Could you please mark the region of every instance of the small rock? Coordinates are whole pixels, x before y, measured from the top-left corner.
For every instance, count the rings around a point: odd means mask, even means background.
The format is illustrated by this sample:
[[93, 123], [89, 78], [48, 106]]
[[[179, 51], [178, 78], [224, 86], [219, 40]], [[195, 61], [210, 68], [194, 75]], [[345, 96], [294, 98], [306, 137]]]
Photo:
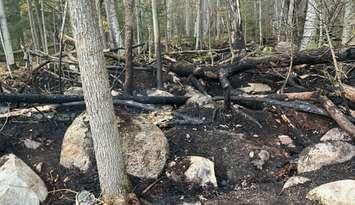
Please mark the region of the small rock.
[[113, 90], [111, 90], [111, 95], [115, 97], [116, 96], [120, 95], [121, 93], [117, 91]]
[[250, 158], [254, 158], [255, 154], [254, 151], [250, 151], [252, 152], [249, 152], [249, 156]]
[[0, 104], [0, 114], [2, 114], [6, 113], [10, 111], [10, 107], [8, 105], [1, 103]]
[[28, 166], [20, 159], [12, 154], [11, 154], [0, 157], [0, 201], [1, 205], [38, 205], [45, 200], [48, 194], [47, 188], [41, 178]]
[[262, 150], [258, 153], [259, 159], [256, 159], [251, 162], [255, 167], [261, 170], [262, 170], [263, 166], [270, 158], [270, 154], [266, 150]]
[[196, 183], [203, 187], [209, 185], [207, 184], [211, 184], [215, 187], [217, 187], [217, 180], [215, 174], [214, 167], [214, 163], [210, 160], [209, 159], [197, 156], [190, 156], [189, 158], [190, 162], [190, 166], [189, 167], [185, 172], [185, 176], [187, 181], [191, 182]]
[[271, 87], [265, 84], [259, 83], [248, 83], [248, 86], [246, 87], [240, 88], [238, 89], [246, 93], [255, 93], [270, 92], [272, 90]]
[[290, 178], [289, 178], [284, 185], [282, 189], [283, 190], [284, 190], [291, 187], [311, 181], [310, 179], [305, 177], [299, 176], [294, 176]]
[[42, 170], [43, 164], [43, 162], [40, 162], [36, 164], [35, 167], [35, 168], [38, 172], [39, 174]]
[[355, 156], [355, 146], [348, 143], [339, 141], [329, 142], [321, 143], [305, 148], [301, 153], [298, 162], [298, 173], [308, 172], [317, 170], [324, 166], [345, 162], [349, 160]]
[[26, 148], [30, 149], [35, 150], [41, 146], [42, 144], [39, 142], [29, 139], [26, 139], [23, 141]]
[[287, 135], [281, 135], [279, 136], [278, 136], [280, 144], [283, 145], [284, 145], [291, 148], [295, 148], [294, 142], [293, 142], [292, 138]]
[[348, 133], [347, 133], [339, 128], [333, 128], [331, 129], [321, 137], [320, 141], [324, 142], [329, 141], [351, 141], [351, 138]]
[[189, 186], [190, 188], [196, 186], [201, 187], [205, 187], [209, 185], [214, 185], [212, 186], [217, 187], [217, 181], [215, 175], [214, 167], [214, 163], [210, 160], [206, 158], [197, 156], [188, 156], [186, 157], [178, 158], [173, 161], [169, 163], [166, 172], [167, 177], [173, 181], [183, 185]]
[[198, 91], [192, 87], [190, 86], [186, 86], [185, 91], [186, 89], [186, 93], [185, 96], [189, 98], [186, 103], [187, 104], [196, 104], [202, 107], [209, 108], [214, 108], [214, 106], [213, 101], [211, 96], [202, 94], [202, 93]]
[[74, 205], [94, 205], [96, 201], [96, 199], [94, 195], [94, 194], [91, 193], [85, 190], [80, 192], [76, 195], [76, 204]]
[[311, 200], [319, 203], [323, 205], [355, 205], [355, 180], [343, 180], [334, 182], [324, 184], [311, 190], [307, 195], [306, 197]]
[[265, 162], [269, 160], [270, 159], [270, 155], [269, 152], [268, 152], [265, 150], [261, 150], [258, 155], [261, 160]]

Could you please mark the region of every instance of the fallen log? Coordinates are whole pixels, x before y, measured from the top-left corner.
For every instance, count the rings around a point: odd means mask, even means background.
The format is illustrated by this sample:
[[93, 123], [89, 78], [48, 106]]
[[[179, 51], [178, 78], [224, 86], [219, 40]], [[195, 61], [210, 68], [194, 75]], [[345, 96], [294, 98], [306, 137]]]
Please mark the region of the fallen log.
[[[256, 69], [263, 69], [279, 67], [288, 67], [291, 62], [291, 56], [288, 54], [275, 54], [267, 56], [259, 57], [246, 57], [235, 63], [225, 65], [221, 66], [205, 67], [196, 67], [191, 64], [178, 64], [169, 70], [176, 73], [179, 75], [188, 76], [192, 74], [196, 77], [204, 78], [219, 79], [220, 71], [224, 69], [228, 77], [239, 73], [247, 70]], [[328, 48], [322, 48], [320, 49], [312, 50], [295, 53], [293, 57], [293, 65], [299, 65], [306, 64], [310, 65], [326, 63], [331, 63], [332, 59], [331, 50]], [[355, 46], [350, 46], [352, 47], [348, 47], [335, 50], [335, 54], [338, 61], [355, 61]]]
[[[30, 94], [12, 94], [0, 93], [0, 103], [6, 102], [11, 103], [24, 103], [31, 104], [35, 103], [40, 104], [57, 104], [73, 102], [84, 101], [84, 97], [77, 95], [52, 95]], [[186, 101], [188, 97], [180, 96], [165, 97], [159, 96], [115, 96], [112, 100], [128, 100], [137, 102], [145, 104], [154, 104], [175, 105], [183, 105]]]
[[350, 101], [355, 102], [355, 87], [354, 87], [347, 85], [343, 84], [343, 90], [345, 98], [349, 99]]
[[347, 118], [336, 106], [328, 97], [324, 96], [320, 96], [319, 99], [323, 106], [334, 120], [336, 121], [339, 126], [340, 127], [347, 132], [353, 137], [355, 138], [355, 125], [348, 120]]

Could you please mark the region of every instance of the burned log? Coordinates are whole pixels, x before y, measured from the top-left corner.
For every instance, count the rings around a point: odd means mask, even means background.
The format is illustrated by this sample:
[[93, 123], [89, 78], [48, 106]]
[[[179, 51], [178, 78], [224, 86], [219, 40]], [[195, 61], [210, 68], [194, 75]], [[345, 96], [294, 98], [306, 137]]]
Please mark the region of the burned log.
[[[195, 67], [191, 64], [178, 64], [174, 67], [169, 70], [176, 73], [179, 75], [188, 76], [192, 74], [196, 77], [203, 78], [208, 78], [218, 80], [220, 71], [224, 69], [228, 77], [235, 75], [244, 71], [254, 69], [263, 69], [281, 67], [288, 67], [291, 62], [291, 56], [288, 54], [274, 54], [274, 55], [259, 57], [246, 57], [235, 63], [225, 65], [221, 66], [205, 67]], [[322, 48], [320, 49], [312, 50], [295, 53], [293, 57], [293, 65], [300, 65], [305, 64], [312, 65], [326, 63], [331, 63], [332, 59], [331, 50], [328, 48]], [[335, 50], [335, 54], [338, 61], [355, 61], [355, 46]]]
[[[84, 97], [77, 95], [52, 95], [30, 94], [12, 94], [0, 93], [0, 103], [5, 102], [12, 103], [43, 104], [59, 104], [64, 103], [84, 101]], [[115, 100], [128, 100], [137, 102], [145, 104], [154, 104], [175, 105], [183, 105], [186, 101], [188, 97], [180, 96], [164, 97], [162, 96], [117, 96], [112, 98]]]

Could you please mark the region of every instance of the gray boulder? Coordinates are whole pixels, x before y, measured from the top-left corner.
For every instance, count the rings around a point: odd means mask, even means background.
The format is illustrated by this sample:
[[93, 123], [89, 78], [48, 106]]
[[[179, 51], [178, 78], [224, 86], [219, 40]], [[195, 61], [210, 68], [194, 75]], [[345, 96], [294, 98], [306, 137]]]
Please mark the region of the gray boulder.
[[47, 188], [41, 178], [27, 165], [23, 161], [12, 154], [11, 154], [0, 157], [0, 205], [38, 205], [45, 200], [48, 194]]
[[317, 170], [324, 166], [336, 164], [345, 162], [351, 159], [355, 156], [355, 146], [348, 143], [339, 141], [329, 142], [321, 143], [305, 148], [301, 153], [298, 162], [298, 173], [308, 172]]
[[340, 180], [342, 181], [337, 181], [321, 185], [321, 186], [317, 187], [312, 190], [307, 194], [307, 198], [313, 201], [315, 201], [323, 205], [355, 205], [355, 180]]
[[[168, 151], [168, 145], [167, 140], [163, 133], [159, 128], [142, 117], [130, 117], [123, 115], [118, 117], [118, 124], [117, 124], [121, 137], [123, 137], [123, 151], [125, 158], [127, 172], [132, 175], [141, 178], [157, 178], [164, 167], [166, 162]], [[92, 165], [92, 161], [94, 158], [93, 146], [87, 113], [83, 113], [74, 120], [72, 124], [67, 130], [64, 137], [60, 160], [61, 165], [67, 168], [77, 168], [85, 173]]]

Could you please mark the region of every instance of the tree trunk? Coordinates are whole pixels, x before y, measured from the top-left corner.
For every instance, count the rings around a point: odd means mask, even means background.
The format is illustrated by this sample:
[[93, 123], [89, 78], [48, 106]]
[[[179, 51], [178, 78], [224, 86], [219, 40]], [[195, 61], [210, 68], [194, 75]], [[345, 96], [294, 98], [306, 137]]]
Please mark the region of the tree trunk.
[[342, 43], [344, 45], [346, 45], [351, 40], [352, 36], [353, 36], [352, 31], [353, 26], [355, 23], [353, 19], [355, 16], [354, 14], [355, 10], [355, 2], [352, 0], [347, 0], [347, 2], [345, 6], [345, 11], [343, 23]]
[[291, 38], [290, 40], [291, 33], [292, 33], [294, 29], [293, 28], [294, 24], [293, 26], [294, 9], [294, 6], [295, 0], [290, 0], [289, 5], [288, 15], [287, 20], [287, 31], [288, 29], [287, 36], [287, 41], [293, 40]]
[[129, 184], [127, 176], [125, 172], [125, 167], [122, 150], [122, 139], [119, 133], [116, 125], [117, 121], [114, 111], [112, 98], [110, 92], [108, 75], [105, 68], [105, 62], [102, 41], [100, 34], [95, 8], [94, 1], [80, 0], [68, 0], [74, 33], [79, 64], [81, 71], [81, 77], [83, 88], [85, 101], [90, 123], [99, 177], [101, 189], [105, 201], [109, 204], [118, 204], [118, 201], [125, 197], [129, 188]]
[[102, 0], [95, 0], [96, 13], [97, 13], [99, 23], [100, 35], [102, 38], [103, 43], [104, 47], [104, 48], [108, 48], [107, 44], [107, 40], [105, 34], [103, 26], [102, 14], [101, 12]]
[[166, 18], [167, 16], [166, 23], [167, 38], [167, 42], [171, 40], [172, 36], [173, 17], [173, 1], [171, 0], [166, 0], [166, 15], [167, 13]]
[[300, 50], [304, 50], [308, 47], [313, 43], [314, 43], [317, 32], [317, 20], [316, 5], [316, 1], [314, 0], [308, 0], [307, 7], [306, 17], [304, 27], [303, 36], [301, 42]]
[[220, 39], [221, 31], [221, 24], [220, 9], [220, 0], [217, 0], [216, 5], [217, 9], [216, 7], [216, 39]]
[[133, 58], [132, 54], [133, 34], [133, 20], [134, 22], [133, 15], [134, 5], [134, 0], [124, 0], [125, 14], [125, 59], [126, 57], [125, 64], [125, 77], [124, 90], [126, 94], [132, 95], [133, 89]]
[[34, 5], [35, 19], [34, 23], [35, 21], [35, 27], [37, 24], [37, 29], [38, 29], [41, 41], [40, 44], [42, 45], [40, 45], [43, 51], [45, 47], [44, 43], [45, 39], [44, 41], [44, 36], [42, 22], [40, 16], [40, 5], [38, 1], [39, 0], [35, 0], [34, 3], [35, 3]]
[[44, 7], [43, 0], [40, 1], [41, 9], [41, 13], [42, 25], [43, 33], [44, 47], [44, 51], [47, 55], [48, 53], [48, 46], [47, 33], [45, 21]]
[[28, 13], [30, 25], [31, 33], [34, 46], [35, 51], [36, 50], [39, 50], [39, 41], [37, 32], [34, 21], [33, 13], [33, 9], [32, 4], [30, 0], [27, 0], [28, 9]]
[[153, 27], [154, 39], [155, 51], [155, 55], [157, 62], [157, 73], [156, 71], [157, 79], [157, 88], [160, 89], [162, 88], [162, 72], [161, 57], [160, 38], [159, 20], [158, 17], [158, 4], [157, 0], [151, 0], [152, 11], [153, 17]]
[[7, 64], [9, 67], [10, 68], [16, 66], [14, 57], [13, 52], [10, 35], [8, 28], [4, 5], [3, 0], [0, 0], [0, 16], [1, 34], [1, 40], [3, 45], [3, 49], [5, 54]]
[[120, 31], [119, 24], [116, 11], [116, 7], [115, 0], [104, 0], [105, 9], [107, 17], [108, 24], [110, 33], [112, 48], [123, 47], [122, 44], [121, 32]]
[[198, 0], [197, 3], [197, 14], [195, 28], [195, 34], [196, 40], [195, 49], [197, 50], [201, 48], [202, 46], [202, 35], [203, 31], [202, 27], [203, 11], [203, 1], [205, 0]]
[[[141, 2], [141, 0], [136, 0], [135, 7], [136, 26], [136, 39], [137, 37], [136, 41], [139, 46], [141, 43], [141, 33], [142, 19]], [[140, 55], [141, 49], [140, 47], [136, 48], [138, 49], [138, 52]]]
[[190, 0], [185, 0], [185, 29], [186, 35], [188, 38], [191, 34], [191, 15]]
[[231, 22], [232, 24], [231, 29], [232, 43], [233, 49], [241, 49], [245, 48], [244, 35], [243, 31], [241, 14], [240, 9], [240, 1], [238, 0], [229, 0], [230, 11], [231, 15]]
[[263, 44], [263, 40], [262, 25], [262, 8], [261, 10], [262, 6], [262, 2], [263, 1], [259, 0], [259, 16], [258, 14], [259, 18], [258, 20], [259, 24], [259, 43], [261, 47]]

